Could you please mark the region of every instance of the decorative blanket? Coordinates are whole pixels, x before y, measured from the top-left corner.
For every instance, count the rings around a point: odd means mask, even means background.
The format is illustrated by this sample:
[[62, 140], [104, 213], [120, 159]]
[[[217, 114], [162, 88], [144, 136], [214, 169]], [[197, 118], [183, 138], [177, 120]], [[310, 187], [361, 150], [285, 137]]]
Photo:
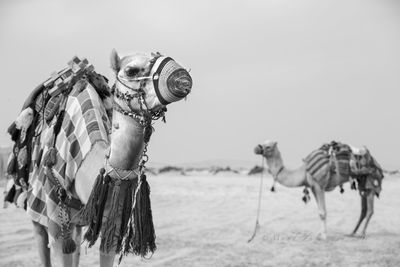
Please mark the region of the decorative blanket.
[[[53, 172], [54, 176], [59, 182], [63, 188], [69, 193], [77, 172], [86, 156], [91, 150], [92, 146], [97, 142], [109, 142], [108, 131], [110, 127], [110, 122], [104, 107], [102, 101], [94, 88], [88, 83], [78, 86], [79, 83], [74, 86], [67, 100], [63, 119], [61, 129], [56, 138], [54, 146], [57, 152], [56, 157], [56, 163], [53, 167]], [[29, 177], [28, 203], [27, 211], [33, 220], [43, 225], [48, 227], [50, 233], [53, 238], [58, 236], [61, 225], [59, 201], [57, 193], [55, 191], [55, 186], [46, 176], [46, 168], [42, 162], [45, 154], [49, 149], [45, 139], [48, 132], [55, 123], [57, 118], [55, 116], [48, 124], [43, 119], [35, 128], [36, 136], [33, 141], [33, 145], [31, 171]], [[78, 211], [70, 208], [71, 216]], [[50, 100], [48, 105], [52, 105]]]
[[334, 141], [329, 144], [325, 144], [320, 148], [314, 151], [304, 159], [307, 165], [306, 169], [308, 173], [310, 173], [312, 177], [319, 177], [323, 175], [326, 175], [327, 171], [332, 171], [339, 172], [340, 175], [349, 175], [349, 164], [351, 152], [350, 147], [344, 144], [335, 142]]

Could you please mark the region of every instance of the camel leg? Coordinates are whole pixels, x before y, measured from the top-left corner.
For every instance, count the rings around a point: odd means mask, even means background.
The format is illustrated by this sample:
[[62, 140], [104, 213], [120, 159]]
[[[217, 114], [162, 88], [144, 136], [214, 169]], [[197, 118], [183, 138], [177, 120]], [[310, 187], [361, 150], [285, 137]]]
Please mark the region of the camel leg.
[[[62, 250], [62, 245], [63, 241], [61, 237], [54, 240], [51, 242], [52, 248], [54, 248], [55, 253], [57, 257], [61, 262], [60, 262], [62, 267], [68, 267], [72, 266], [73, 262], [73, 253], [71, 254], [64, 254]], [[54, 224], [50, 223], [49, 225], [50, 231], [53, 227], [57, 227]], [[54, 231], [58, 231], [59, 229], [57, 228], [55, 229], [52, 230]]]
[[316, 200], [321, 221], [322, 225], [321, 230], [317, 236], [323, 240], [327, 239], [327, 229], [326, 220], [327, 214], [326, 210], [325, 197], [325, 193], [318, 184], [314, 184], [312, 187], [312, 191]]
[[362, 238], [366, 238], [366, 230], [368, 226], [370, 220], [374, 212], [374, 193], [371, 189], [371, 191], [369, 191], [367, 197], [366, 196], [367, 202], [367, 208], [365, 224], [360, 237]]
[[359, 220], [356, 226], [351, 235], [352, 236], [354, 236], [356, 233], [359, 227], [364, 219], [366, 215], [367, 209], [367, 200], [365, 196], [363, 195], [361, 195], [361, 212]]
[[39, 256], [44, 267], [51, 267], [50, 250], [48, 246], [49, 241], [46, 227], [36, 222], [32, 221], [33, 223], [34, 231], [34, 235], [37, 242], [37, 244], [39, 251]]
[[116, 254], [111, 252], [107, 254], [100, 251], [100, 267], [112, 267], [113, 265]]
[[80, 254], [81, 245], [82, 233], [82, 227], [78, 226], [76, 226], [75, 229], [73, 236], [73, 238], [76, 244], [76, 250], [73, 254], [72, 259], [73, 257], [73, 265], [74, 267], [78, 267], [79, 266]]

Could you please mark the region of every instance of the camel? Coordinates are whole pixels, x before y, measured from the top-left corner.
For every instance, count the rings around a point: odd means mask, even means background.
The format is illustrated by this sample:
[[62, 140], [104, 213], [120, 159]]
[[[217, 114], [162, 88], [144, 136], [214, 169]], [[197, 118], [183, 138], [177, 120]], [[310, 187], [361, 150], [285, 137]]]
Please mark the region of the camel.
[[[262, 155], [266, 160], [269, 170], [272, 175], [274, 180], [274, 184], [270, 191], [274, 191], [274, 185], [277, 182], [287, 187], [305, 187], [303, 201], [307, 202], [309, 198], [307, 188], [311, 188], [313, 194], [317, 203], [319, 215], [321, 222], [321, 229], [316, 238], [324, 240], [327, 238], [327, 213], [325, 201], [325, 193], [333, 190], [339, 185], [342, 193], [343, 190], [342, 185], [347, 182], [351, 182], [353, 187], [354, 179], [348, 175], [350, 174], [344, 175], [330, 171], [331, 166], [327, 167], [330, 169], [322, 174], [322, 177], [313, 177], [307, 170], [306, 162], [297, 169], [291, 170], [285, 167], [282, 158], [281, 154], [277, 146], [277, 142], [271, 141], [266, 141], [265, 143], [258, 145], [255, 149], [255, 154]], [[358, 180], [361, 199], [361, 214], [356, 226], [350, 235], [351, 236], [355, 236], [363, 220], [365, 219], [365, 223], [361, 233], [360, 238], [366, 238], [366, 229], [374, 211], [374, 198], [375, 194], [374, 190], [361, 190], [362, 187], [359, 180]], [[336, 167], [338, 170], [338, 166], [336, 163]], [[365, 176], [363, 180], [366, 180]]]
[[[140, 53], [126, 56], [121, 58], [114, 49], [111, 54], [111, 66], [116, 78], [111, 97], [105, 101], [112, 105], [112, 111], [111, 132], [109, 138], [109, 142], [105, 141], [96, 142], [84, 159], [76, 174], [74, 185], [69, 193], [79, 199], [84, 205], [88, 205], [91, 195], [98, 193], [91, 190], [95, 188], [96, 178], [105, 170], [114, 182], [119, 184], [130, 179], [138, 178], [138, 167], [143, 167], [148, 158], [146, 153], [149, 134], [151, 127], [152, 115], [166, 112], [166, 105], [183, 99], [190, 93], [192, 85], [192, 79], [187, 71], [175, 63], [171, 58], [161, 56], [161, 54], [150, 54]], [[51, 266], [50, 249], [54, 249], [64, 267], [79, 265], [80, 246], [82, 237], [82, 230], [80, 226], [71, 225], [72, 237], [77, 247], [74, 253], [63, 253], [61, 238], [57, 238], [52, 242], [48, 233], [49, 229], [38, 222], [33, 221], [35, 239], [38, 245], [40, 258], [44, 266]], [[113, 248], [109, 251], [100, 251], [100, 266], [105, 267], [113, 265], [116, 254], [115, 249], [115, 244], [111, 244]], [[88, 82], [82, 90], [93, 90], [92, 85]], [[109, 207], [110, 200], [108, 197], [103, 209], [114, 209]], [[156, 86], [156, 80], [164, 83], [164, 87]], [[118, 214], [113, 220], [121, 220], [123, 215]], [[30, 176], [30, 181], [36, 178]]]

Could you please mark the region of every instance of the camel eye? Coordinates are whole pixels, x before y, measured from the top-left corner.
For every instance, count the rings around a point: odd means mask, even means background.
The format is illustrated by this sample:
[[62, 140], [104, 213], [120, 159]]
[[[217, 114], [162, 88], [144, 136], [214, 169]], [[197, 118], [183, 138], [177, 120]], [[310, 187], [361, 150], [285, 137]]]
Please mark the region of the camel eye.
[[128, 67], [125, 69], [125, 73], [127, 77], [132, 78], [136, 76], [140, 71], [140, 68], [134, 67]]

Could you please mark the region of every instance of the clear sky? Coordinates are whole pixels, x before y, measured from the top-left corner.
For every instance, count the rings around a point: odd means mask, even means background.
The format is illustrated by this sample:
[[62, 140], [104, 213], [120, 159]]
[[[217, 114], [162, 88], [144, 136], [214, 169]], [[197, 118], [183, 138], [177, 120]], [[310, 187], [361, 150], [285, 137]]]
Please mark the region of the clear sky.
[[193, 91], [186, 102], [180, 102], [170, 106], [167, 115], [167, 124], [158, 123], [150, 145], [150, 161], [168, 164], [177, 164], [203, 161], [216, 162], [223, 160], [257, 164], [261, 161], [253, 153], [253, 147], [266, 139], [277, 140], [286, 164], [293, 167], [301, 164], [301, 159], [324, 142], [334, 139], [358, 146], [366, 144], [379, 161], [388, 169], [400, 168], [400, 1], [382, 0], [295, 0], [225, 1], [210, 0], [186, 1], [154, 0], [148, 1], [0, 0], [0, 79], [2, 85], [0, 103], [0, 145], [10, 145], [9, 138], [5, 132], [8, 126], [17, 115], [26, 97], [35, 86], [49, 77], [50, 72], [61, 70], [74, 55], [88, 58], [100, 72], [111, 78], [109, 55], [112, 47], [123, 53], [139, 51], [157, 51], [170, 56], [191, 70], [194, 82]]

